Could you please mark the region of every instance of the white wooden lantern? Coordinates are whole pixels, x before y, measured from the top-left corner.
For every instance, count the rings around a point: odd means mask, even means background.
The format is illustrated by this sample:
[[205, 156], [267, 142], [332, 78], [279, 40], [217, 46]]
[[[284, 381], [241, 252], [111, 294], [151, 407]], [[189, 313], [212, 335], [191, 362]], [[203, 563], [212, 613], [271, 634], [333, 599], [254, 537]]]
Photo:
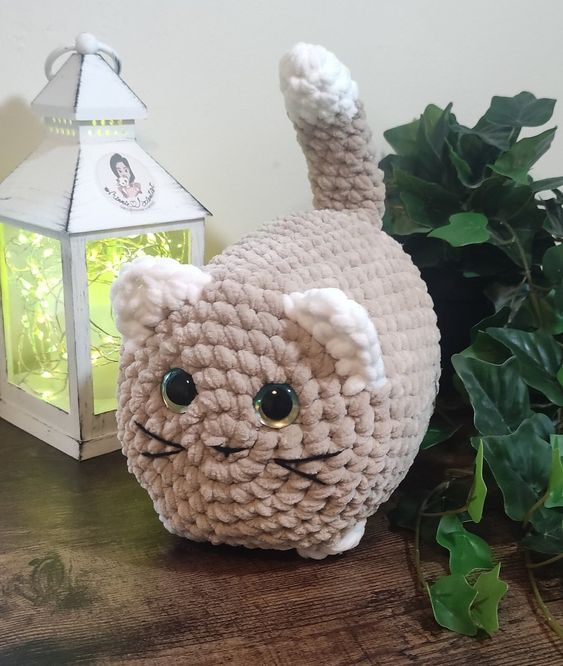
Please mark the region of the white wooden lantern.
[[[208, 211], [163, 168], [140, 147], [135, 139], [135, 120], [146, 117], [146, 107], [120, 77], [120, 60], [115, 51], [88, 34], [81, 34], [73, 46], [55, 50], [44, 64], [48, 82], [32, 103], [32, 108], [45, 119], [46, 137], [37, 150], [21, 164], [0, 185], [0, 416], [78, 459], [84, 459], [119, 448], [115, 433], [116, 384], [120, 339], [111, 317], [109, 290], [121, 264], [141, 255], [171, 256], [185, 263], [203, 264], [204, 219]], [[67, 52], [72, 53], [56, 73], [52, 72], [54, 61]]]

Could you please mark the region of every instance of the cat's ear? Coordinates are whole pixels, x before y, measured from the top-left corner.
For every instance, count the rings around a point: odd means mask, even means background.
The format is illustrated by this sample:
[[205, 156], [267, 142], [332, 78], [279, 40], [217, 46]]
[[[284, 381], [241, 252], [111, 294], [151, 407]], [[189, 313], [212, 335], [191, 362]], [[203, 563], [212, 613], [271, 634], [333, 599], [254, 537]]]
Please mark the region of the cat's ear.
[[343, 395], [354, 395], [365, 389], [379, 389], [386, 383], [385, 369], [376, 328], [364, 307], [346, 296], [345, 292], [335, 288], [320, 288], [284, 295], [284, 307], [287, 318], [296, 322], [316, 340], [324, 346], [329, 354], [334, 358], [336, 372], [343, 380]]
[[180, 309], [185, 304], [195, 304], [200, 298], [202, 290], [212, 279], [210, 275], [197, 266], [181, 264], [172, 258], [144, 256], [122, 266], [118, 277], [111, 287], [112, 310], [116, 325], [124, 339], [124, 343], [130, 347], [136, 347], [142, 344], [153, 332], [157, 324], [167, 317], [170, 312]]

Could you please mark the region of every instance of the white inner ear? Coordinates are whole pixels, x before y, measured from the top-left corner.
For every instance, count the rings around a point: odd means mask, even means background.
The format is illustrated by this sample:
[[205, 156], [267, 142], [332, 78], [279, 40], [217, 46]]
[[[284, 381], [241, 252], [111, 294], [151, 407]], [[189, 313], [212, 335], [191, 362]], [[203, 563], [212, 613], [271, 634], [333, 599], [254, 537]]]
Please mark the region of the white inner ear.
[[335, 288], [322, 288], [284, 295], [285, 314], [290, 319], [296, 322], [316, 340], [323, 345], [336, 362], [335, 366], [337, 374], [345, 379], [343, 389], [344, 395], [355, 395], [366, 388], [375, 389], [382, 387], [387, 382], [379, 340], [375, 326], [364, 307], [346, 296], [345, 292]]
[[196, 266], [182, 264], [171, 258], [144, 256], [122, 266], [118, 277], [111, 287], [111, 297], [113, 314], [116, 325], [128, 345], [139, 346], [152, 333], [157, 324], [167, 317], [170, 312], [180, 309], [186, 303], [195, 304], [200, 298], [203, 288], [212, 280], [211, 276]]

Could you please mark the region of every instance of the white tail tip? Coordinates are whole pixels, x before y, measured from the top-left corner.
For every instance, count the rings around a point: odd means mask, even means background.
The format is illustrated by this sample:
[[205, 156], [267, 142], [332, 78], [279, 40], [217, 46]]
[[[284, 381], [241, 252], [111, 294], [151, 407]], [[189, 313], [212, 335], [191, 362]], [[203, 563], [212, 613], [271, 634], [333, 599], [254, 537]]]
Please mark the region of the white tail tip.
[[319, 120], [331, 123], [337, 115], [343, 115], [351, 119], [357, 114], [358, 85], [352, 80], [349, 69], [337, 59], [335, 55], [322, 46], [303, 43], [298, 43], [282, 57], [279, 68], [280, 76], [280, 86], [285, 98], [286, 109], [291, 120], [296, 123], [303, 121], [312, 124]]

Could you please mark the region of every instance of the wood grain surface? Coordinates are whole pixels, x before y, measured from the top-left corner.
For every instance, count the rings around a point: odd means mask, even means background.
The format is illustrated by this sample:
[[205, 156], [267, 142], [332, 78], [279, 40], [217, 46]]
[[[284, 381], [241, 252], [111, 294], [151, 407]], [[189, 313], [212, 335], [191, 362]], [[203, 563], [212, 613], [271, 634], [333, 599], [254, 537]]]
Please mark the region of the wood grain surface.
[[[494, 638], [471, 639], [443, 630], [434, 623], [427, 599], [416, 590], [412, 569], [411, 535], [390, 530], [383, 510], [368, 521], [368, 531], [360, 546], [349, 554], [319, 562], [302, 560], [293, 553], [267, 552], [194, 544], [165, 532], [144, 492], [127, 472], [125, 460], [119, 452], [79, 463], [0, 420], [0, 664], [198, 664], [293, 665], [409, 664], [550, 665], [563, 664], [563, 647], [540, 618], [533, 603], [520, 553], [510, 544], [515, 530], [499, 516], [484, 525], [485, 533], [503, 562], [503, 573], [511, 588], [501, 605], [502, 629]], [[560, 569], [553, 567], [543, 574], [542, 588], [553, 612], [563, 618]], [[438, 572], [446, 559], [438, 551], [425, 553], [427, 574]]]

